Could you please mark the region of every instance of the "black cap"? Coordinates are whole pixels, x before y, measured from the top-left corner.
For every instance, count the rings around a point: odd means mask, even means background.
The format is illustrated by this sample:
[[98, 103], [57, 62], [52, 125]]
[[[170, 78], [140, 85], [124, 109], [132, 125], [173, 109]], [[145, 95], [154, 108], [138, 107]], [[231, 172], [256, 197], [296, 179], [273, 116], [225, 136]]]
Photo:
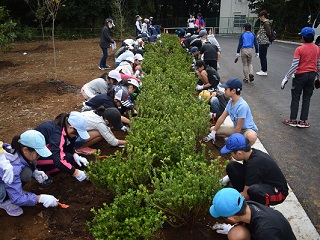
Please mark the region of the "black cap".
[[198, 68], [202, 66], [205, 66], [205, 64], [203, 60], [197, 60], [195, 66], [195, 68]]
[[108, 108], [104, 111], [103, 116], [103, 117], [111, 123], [114, 128], [118, 130], [122, 128], [123, 126], [122, 122], [121, 121], [121, 115], [120, 111], [116, 108]]

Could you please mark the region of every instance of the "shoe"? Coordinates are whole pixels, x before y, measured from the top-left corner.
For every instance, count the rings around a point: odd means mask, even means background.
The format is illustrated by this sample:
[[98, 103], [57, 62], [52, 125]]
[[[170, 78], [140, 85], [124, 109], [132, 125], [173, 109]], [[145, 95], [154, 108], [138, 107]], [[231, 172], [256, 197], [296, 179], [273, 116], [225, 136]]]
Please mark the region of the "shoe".
[[110, 69], [111, 69], [111, 66], [107, 65], [106, 64], [105, 70]]
[[12, 204], [10, 200], [6, 200], [6, 201], [0, 204], [0, 208], [4, 209], [7, 213], [8, 215], [16, 217], [17, 216], [19, 216], [23, 214], [23, 212], [22, 208], [16, 205]]
[[261, 70], [262, 71], [256, 72], [257, 75], [262, 76], [267, 76], [267, 72], [265, 72]]
[[245, 79], [244, 77], [243, 82], [248, 83], [248, 79], [246, 77]]
[[296, 127], [297, 125], [297, 121], [294, 120], [294, 121], [290, 119], [285, 120], [281, 121], [286, 125], [293, 126], [291, 127]]
[[97, 67], [101, 70], [106, 70], [106, 68], [98, 66], [100, 67]]
[[92, 154], [97, 152], [97, 149], [95, 149], [87, 147], [82, 147], [84, 148], [79, 148], [75, 150], [77, 152], [75, 153], [87, 155], [92, 155]]
[[302, 121], [300, 120], [297, 125], [297, 127], [303, 128], [307, 128], [311, 126], [310, 125], [308, 122], [304, 121]]
[[249, 78], [250, 82], [254, 81], [254, 75], [253, 74], [249, 74]]

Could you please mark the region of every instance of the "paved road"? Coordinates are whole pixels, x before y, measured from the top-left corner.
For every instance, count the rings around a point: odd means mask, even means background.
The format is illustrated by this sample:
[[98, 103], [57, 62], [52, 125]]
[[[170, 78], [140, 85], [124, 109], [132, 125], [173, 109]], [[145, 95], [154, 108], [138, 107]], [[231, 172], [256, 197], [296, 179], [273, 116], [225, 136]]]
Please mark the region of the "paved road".
[[[309, 115], [310, 128], [306, 129], [295, 128], [284, 125], [281, 121], [288, 118], [290, 113], [291, 90], [291, 79], [284, 90], [280, 89], [281, 81], [291, 65], [293, 54], [297, 45], [286, 43], [275, 42], [269, 47], [268, 54], [268, 76], [259, 76], [255, 75], [255, 81], [252, 83], [244, 84], [242, 95], [249, 105], [253, 114], [255, 122], [259, 129], [258, 137], [271, 156], [275, 159], [285, 175], [289, 184], [314, 225], [319, 233], [320, 231], [320, 166], [320, 89], [315, 90], [311, 100]], [[221, 68], [219, 72], [223, 83], [231, 77], [237, 77], [242, 80], [243, 78], [241, 59], [235, 64], [234, 62], [238, 39], [237, 37], [224, 36], [216, 36], [222, 48], [222, 55], [220, 64]], [[260, 71], [260, 63], [258, 58], [254, 58], [253, 63], [254, 72]]]

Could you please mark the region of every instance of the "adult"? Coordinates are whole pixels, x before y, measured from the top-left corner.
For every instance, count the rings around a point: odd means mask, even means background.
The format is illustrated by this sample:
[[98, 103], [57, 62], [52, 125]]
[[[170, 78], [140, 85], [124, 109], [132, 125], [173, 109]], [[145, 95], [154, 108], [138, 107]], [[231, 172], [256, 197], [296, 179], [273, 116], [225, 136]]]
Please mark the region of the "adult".
[[226, 141], [226, 145], [221, 149], [221, 153], [224, 154], [230, 153], [234, 160], [227, 165], [226, 170], [228, 176], [231, 182], [232, 186], [244, 196], [246, 200], [251, 200], [267, 206], [280, 204], [285, 200], [288, 194], [288, 188], [286, 179], [281, 170], [273, 158], [269, 155], [257, 149], [251, 148], [249, 141], [241, 133], [233, 133]]
[[74, 145], [77, 137], [79, 136], [83, 139], [87, 139], [90, 137], [86, 129], [88, 123], [84, 116], [79, 112], [73, 111], [69, 113], [60, 113], [54, 120], [50, 120], [38, 125], [35, 129], [44, 135], [46, 143], [53, 154], [47, 157], [40, 157], [37, 161], [37, 165], [41, 170], [45, 171], [47, 175], [51, 175], [61, 171], [69, 174], [76, 178], [79, 182], [87, 179], [86, 173], [75, 167], [87, 166], [88, 162], [86, 158], [79, 156], [75, 151]]
[[100, 70], [106, 70], [111, 68], [110, 66], [106, 64], [106, 63], [108, 56], [108, 48], [110, 48], [110, 44], [112, 43], [116, 43], [111, 39], [110, 34], [110, 29], [115, 26], [112, 19], [111, 18], [107, 18], [105, 21], [105, 25], [102, 30], [102, 33], [100, 37], [100, 46], [102, 50], [103, 54], [103, 55], [100, 62], [99, 67]]
[[271, 23], [269, 19], [268, 20], [268, 15], [267, 11], [263, 10], [258, 14], [260, 21], [260, 27], [257, 33], [257, 38], [259, 46], [259, 55], [261, 67], [261, 71], [255, 73], [258, 75], [263, 76], [267, 76], [267, 51], [269, 47], [270, 43], [269, 38], [271, 34]]
[[[243, 81], [247, 83], [250, 79], [250, 82], [254, 81], [253, 68], [252, 64], [253, 46], [255, 47], [255, 56], [259, 58], [259, 50], [258, 45], [255, 34], [254, 35], [251, 31], [251, 24], [249, 23], [245, 23], [243, 29], [244, 32], [240, 35], [238, 45], [236, 56], [237, 58], [241, 56], [242, 62], [243, 64], [243, 71], [244, 77]], [[240, 54], [240, 49], [241, 51], [241, 55]]]
[[[295, 127], [307, 128], [311, 126], [307, 121], [309, 112], [310, 100], [312, 96], [316, 78], [320, 80], [320, 49], [317, 45], [313, 44], [315, 33], [314, 29], [310, 27], [305, 27], [300, 31], [301, 39], [303, 45], [296, 48], [294, 55], [292, 64], [288, 72], [284, 78], [281, 84], [281, 89], [284, 89], [285, 85], [294, 73], [294, 77], [292, 82], [291, 95], [290, 118], [286, 120], [282, 120], [284, 124]], [[297, 123], [297, 116], [298, 114], [300, 97], [303, 92], [300, 119]]]
[[215, 218], [223, 217], [228, 221], [235, 225], [233, 227], [228, 224], [220, 224], [221, 227], [218, 227], [221, 233], [228, 234], [228, 240], [250, 239], [250, 235], [256, 240], [297, 240], [288, 221], [280, 212], [274, 209], [252, 201], [245, 201], [244, 197], [236, 190], [232, 188], [225, 188], [217, 192], [213, 199], [209, 212]]
[[197, 91], [208, 90], [217, 90], [218, 85], [220, 81], [220, 77], [217, 71], [213, 68], [209, 66], [207, 66], [203, 60], [198, 60], [195, 65], [195, 68], [197, 72], [197, 76], [198, 76], [200, 81], [199, 81], [197, 87], [196, 85], [196, 89]]
[[[242, 88], [242, 83], [238, 78], [233, 78], [228, 80], [225, 84], [219, 85], [223, 88], [225, 88], [225, 95], [230, 99], [225, 109], [215, 125], [216, 126], [211, 127], [209, 135], [202, 140], [207, 142], [212, 140], [214, 144], [216, 134], [226, 135], [229, 136], [234, 133], [241, 133], [249, 140], [251, 147], [257, 139], [257, 133], [258, 129], [253, 120], [250, 108], [246, 101], [240, 96]], [[230, 117], [233, 123], [231, 127], [223, 124], [228, 115]]]
[[10, 183], [6, 183], [3, 178], [5, 173], [3, 170], [0, 170], [0, 208], [5, 210], [9, 216], [20, 216], [23, 212], [21, 206], [34, 206], [38, 203], [42, 203], [45, 208], [58, 206], [58, 199], [51, 195], [43, 194], [38, 195], [33, 193], [24, 191], [23, 186], [30, 180], [32, 176], [40, 183], [47, 179], [47, 175], [43, 172], [36, 169], [36, 162], [39, 157], [47, 157], [51, 155], [51, 151], [46, 146], [45, 138], [40, 132], [33, 130], [28, 130], [23, 133], [13, 138], [11, 144], [3, 144], [4, 150], [5, 150], [3, 154], [6, 159], [11, 162], [14, 175], [13, 181]]
[[190, 14], [188, 19], [187, 22], [187, 32], [191, 34], [192, 35], [194, 34], [195, 20], [194, 16], [192, 15], [194, 14]]
[[141, 29], [142, 25], [141, 27], [142, 24], [141, 21], [142, 19], [140, 15], [136, 15], [135, 30], [136, 28], [136, 36], [137, 36], [142, 33]]
[[81, 93], [85, 99], [85, 100], [89, 100], [95, 96], [103, 93], [107, 93], [112, 86], [121, 81], [121, 77], [119, 72], [114, 70], [112, 70], [108, 73], [106, 73], [102, 74], [100, 78], [97, 78], [85, 84], [84, 85], [81, 89]]
[[201, 45], [200, 52], [201, 56], [203, 56], [202, 59], [204, 60], [205, 64], [213, 68], [217, 71], [217, 65], [220, 54], [219, 50], [217, 46], [212, 44], [211, 43], [207, 38], [202, 46]]

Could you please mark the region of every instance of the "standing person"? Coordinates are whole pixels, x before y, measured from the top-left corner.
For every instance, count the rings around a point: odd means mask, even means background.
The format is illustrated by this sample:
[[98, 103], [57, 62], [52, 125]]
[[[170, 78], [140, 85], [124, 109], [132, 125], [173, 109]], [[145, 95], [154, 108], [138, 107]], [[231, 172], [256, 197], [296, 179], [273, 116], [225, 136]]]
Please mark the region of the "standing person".
[[224, 217], [227, 221], [237, 225], [232, 226], [229, 224], [218, 224], [214, 225], [213, 229], [220, 229], [216, 231], [224, 234], [228, 234], [228, 240], [237, 240], [241, 239], [250, 240], [250, 235], [256, 240], [297, 240], [288, 221], [280, 212], [274, 209], [252, 201], [245, 201], [244, 197], [236, 190], [231, 188], [225, 188], [217, 192], [213, 199], [209, 212], [215, 218]]
[[[294, 55], [292, 64], [288, 72], [284, 78], [281, 84], [281, 89], [284, 89], [285, 85], [288, 81], [294, 72], [294, 77], [292, 82], [291, 95], [290, 118], [286, 120], [282, 120], [284, 124], [295, 127], [307, 128], [311, 126], [307, 121], [309, 112], [310, 100], [312, 96], [316, 78], [319, 79], [320, 77], [320, 49], [317, 45], [313, 44], [315, 33], [313, 29], [309, 27], [305, 27], [300, 31], [301, 39], [303, 45], [296, 48]], [[297, 122], [297, 118], [299, 106], [300, 97], [303, 91], [303, 93], [300, 120], [301, 121]]]
[[99, 69], [102, 70], [106, 70], [111, 68], [110, 66], [106, 65], [106, 61], [108, 56], [108, 48], [110, 48], [110, 44], [115, 42], [111, 39], [110, 34], [110, 29], [115, 26], [112, 19], [111, 18], [107, 18], [105, 21], [105, 25], [102, 30], [102, 33], [100, 39], [100, 46], [102, 50], [103, 54], [103, 55], [100, 62]]
[[253, 46], [255, 47], [255, 56], [259, 58], [259, 50], [257, 41], [256, 37], [251, 31], [251, 24], [249, 23], [245, 23], [244, 26], [244, 33], [240, 34], [239, 41], [236, 55], [237, 59], [240, 55], [240, 49], [241, 51], [241, 57], [243, 65], [243, 69], [244, 77], [243, 81], [247, 83], [250, 78], [250, 82], [254, 81], [253, 68], [252, 64]]
[[194, 14], [190, 14], [189, 19], [187, 21], [187, 32], [191, 34], [192, 35], [194, 34], [195, 20], [194, 16], [192, 15]]
[[217, 87], [220, 81], [220, 77], [217, 71], [213, 68], [209, 66], [207, 66], [203, 60], [197, 60], [195, 66], [197, 73], [198, 78], [199, 76], [199, 81], [197, 87], [196, 85], [196, 89], [197, 91], [208, 90], [217, 90]]
[[199, 30], [204, 28], [205, 27], [205, 23], [203, 17], [201, 13], [198, 13], [197, 16], [197, 18], [195, 22], [195, 25]]
[[148, 27], [149, 23], [149, 19], [145, 18], [144, 21], [144, 23], [142, 23], [141, 28], [141, 33], [144, 33], [149, 34]]
[[[257, 139], [257, 133], [258, 129], [254, 122], [249, 106], [245, 100], [240, 96], [242, 88], [242, 83], [238, 78], [233, 78], [228, 80], [225, 84], [219, 85], [223, 88], [225, 88], [225, 93], [226, 97], [231, 98], [222, 114], [217, 121], [215, 126], [211, 127], [210, 130], [211, 131], [209, 135], [203, 139], [204, 143], [212, 140], [214, 144], [216, 134], [220, 134], [229, 136], [234, 133], [241, 133], [249, 140], [251, 147]], [[231, 116], [230, 117], [234, 125], [231, 127], [223, 125], [224, 122], [227, 116]]]
[[80, 168], [82, 165], [87, 166], [88, 162], [86, 158], [79, 156], [75, 151], [74, 145], [77, 137], [79, 136], [83, 139], [87, 139], [90, 137], [86, 129], [88, 123], [85, 117], [80, 112], [72, 111], [70, 114], [64, 113], [59, 114], [54, 120], [50, 120], [38, 125], [35, 129], [43, 134], [47, 144], [53, 155], [46, 157], [40, 157], [37, 162], [37, 166], [47, 173], [47, 175], [53, 174], [60, 171], [68, 173], [80, 181], [87, 179], [87, 176], [85, 172], [78, 169], [74, 166], [78, 165]]
[[47, 179], [47, 175], [43, 172], [36, 169], [36, 162], [39, 157], [49, 157], [52, 153], [46, 146], [45, 138], [40, 132], [33, 130], [28, 130], [23, 133], [13, 138], [11, 144], [3, 144], [4, 151], [1, 155], [1, 158], [5, 158], [11, 162], [13, 169], [14, 177], [12, 183], [6, 183], [3, 178], [5, 173], [0, 169], [0, 208], [5, 210], [9, 216], [19, 216], [23, 214], [22, 206], [34, 206], [38, 203], [42, 203], [45, 208], [58, 206], [58, 199], [51, 195], [43, 194], [37, 195], [33, 193], [24, 191], [23, 186], [33, 177], [40, 183]]
[[255, 73], [258, 75], [263, 76], [267, 76], [267, 51], [269, 47], [270, 43], [269, 38], [271, 34], [271, 23], [269, 19], [268, 20], [268, 15], [267, 11], [263, 10], [258, 14], [260, 21], [260, 27], [257, 34], [257, 38], [259, 45], [259, 55], [261, 67], [261, 71]]
[[142, 19], [140, 15], [136, 15], [135, 30], [136, 28], [136, 36], [137, 36], [142, 33], [142, 25], [141, 21]]
[[249, 141], [241, 133], [233, 133], [226, 141], [226, 145], [221, 149], [221, 153], [224, 154], [231, 153], [231, 157], [236, 161], [232, 161], [227, 165], [226, 170], [228, 176], [232, 184], [232, 186], [244, 196], [246, 200], [251, 200], [267, 206], [280, 204], [285, 200], [288, 194], [288, 188], [286, 179], [276, 162], [267, 154], [257, 149], [251, 148]]

